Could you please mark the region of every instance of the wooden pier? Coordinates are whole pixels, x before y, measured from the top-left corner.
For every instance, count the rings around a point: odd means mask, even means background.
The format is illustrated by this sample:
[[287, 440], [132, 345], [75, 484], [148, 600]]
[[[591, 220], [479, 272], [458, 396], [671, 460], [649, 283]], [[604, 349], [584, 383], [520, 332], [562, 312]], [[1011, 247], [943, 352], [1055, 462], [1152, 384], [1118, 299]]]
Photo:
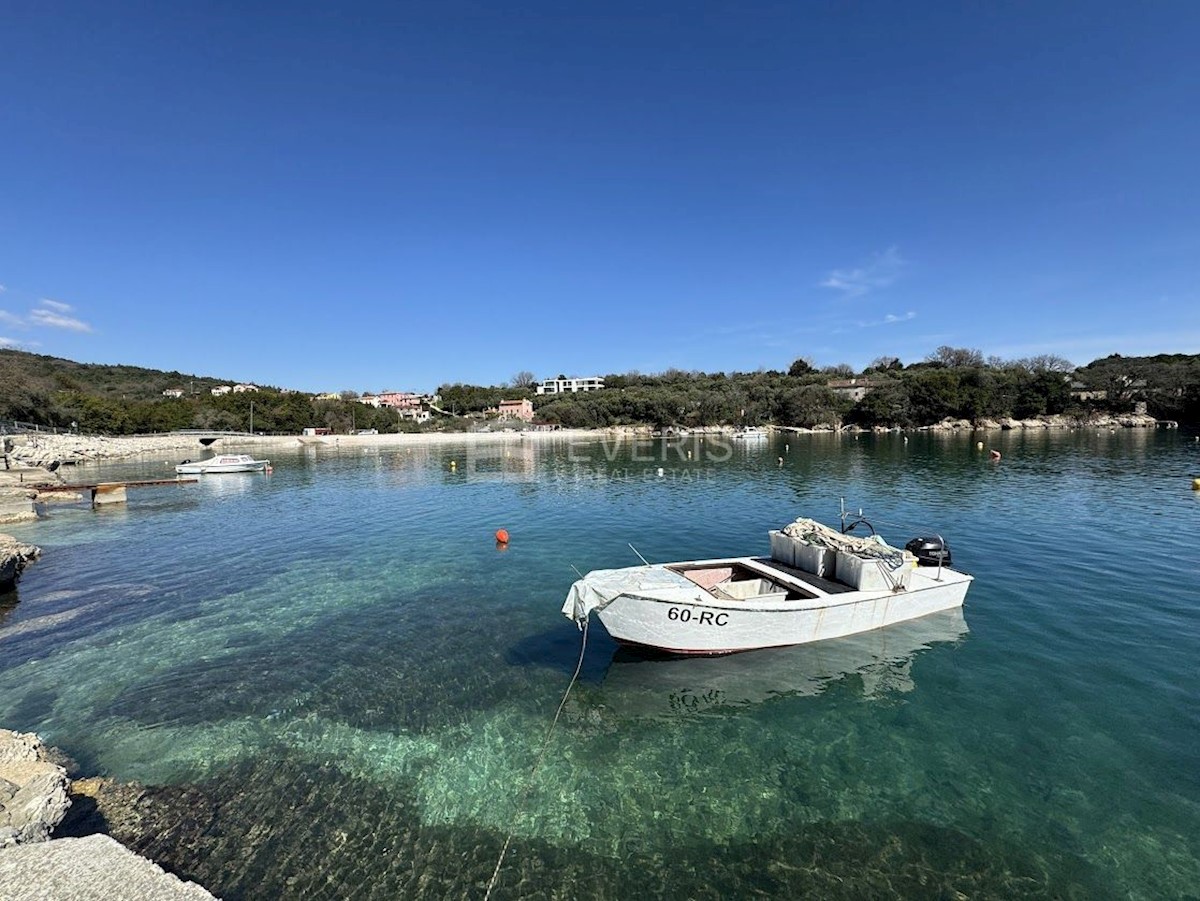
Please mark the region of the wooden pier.
[[131, 488], [198, 483], [198, 478], [174, 478], [172, 479], [140, 480], [131, 481], [79, 484], [42, 484], [29, 486], [40, 492], [90, 492], [93, 506], [99, 506], [118, 503], [125, 503], [127, 499], [126, 489]]

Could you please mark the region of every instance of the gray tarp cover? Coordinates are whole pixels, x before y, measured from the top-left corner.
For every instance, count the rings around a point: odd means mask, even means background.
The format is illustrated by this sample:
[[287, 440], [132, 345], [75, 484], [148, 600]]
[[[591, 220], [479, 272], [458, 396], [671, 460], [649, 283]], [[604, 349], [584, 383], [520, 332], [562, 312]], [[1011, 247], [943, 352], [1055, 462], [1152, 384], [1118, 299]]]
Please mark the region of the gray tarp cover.
[[677, 573], [660, 566], [646, 566], [592, 571], [572, 585], [561, 612], [581, 625], [592, 610], [602, 609], [622, 594], [659, 598], [672, 598], [677, 597], [681, 600], [696, 600], [703, 591], [697, 585]]

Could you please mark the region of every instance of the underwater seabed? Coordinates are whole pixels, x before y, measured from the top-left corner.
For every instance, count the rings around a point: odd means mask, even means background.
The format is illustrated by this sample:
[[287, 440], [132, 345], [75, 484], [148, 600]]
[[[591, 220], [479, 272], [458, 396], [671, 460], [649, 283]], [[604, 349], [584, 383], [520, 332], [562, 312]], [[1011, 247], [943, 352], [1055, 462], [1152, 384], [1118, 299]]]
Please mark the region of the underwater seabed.
[[[552, 667], [506, 670], [509, 689], [540, 700], [526, 707], [497, 702], [447, 726], [407, 713], [418, 729], [386, 728], [399, 707], [445, 708], [457, 691], [452, 680], [431, 697], [391, 699], [360, 684], [353, 672], [338, 672], [339, 704], [374, 717], [375, 729], [346, 722], [326, 707], [331, 686], [311, 683], [302, 691], [279, 690], [270, 709], [212, 722], [216, 709], [239, 705], [235, 676], [246, 663], [227, 644], [256, 606], [250, 597], [229, 596], [213, 603], [217, 626], [190, 634], [169, 624], [143, 623], [102, 647], [33, 663], [0, 676], [0, 697], [22, 704], [36, 685], [75, 683], [55, 698], [49, 723], [87, 721], [89, 728], [63, 742], [97, 770], [153, 786], [180, 786], [221, 812], [213, 829], [259, 835], [278, 855], [332, 827], [295, 819], [290, 782], [324, 774], [306, 789], [339, 822], [338, 836], [382, 828], [359, 814], [361, 792], [384, 804], [403, 796], [401, 835], [466, 833], [485, 846], [511, 830], [523, 846], [608, 860], [615, 884], [624, 886], [629, 855], [660, 861], [660, 877], [674, 885], [677, 858], [707, 849], [819, 846], [830, 859], [798, 871], [803, 885], [822, 885], [817, 871], [837, 872], [846, 835], [887, 841], [897, 859], [878, 860], [879, 878], [893, 881], [906, 855], [949, 855], [938, 878], [999, 895], [1054, 893], [1080, 880], [1092, 898], [1102, 882], [1086, 860], [1107, 853], [1120, 867], [1144, 866], [1145, 855], [1187, 860], [1183, 837], [1127, 832], [1117, 824], [1095, 833], [1104, 800], [1054, 791], [1049, 780], [1014, 790], [1024, 780], [964, 764], [976, 755], [950, 737], [928, 740], [940, 714], [921, 702], [921, 687], [952, 688], [961, 642], [971, 640], [960, 610], [846, 639], [712, 660], [648, 660], [595, 643], [612, 657], [601, 678], [577, 685], [529, 796], [522, 797], [564, 676]], [[394, 586], [398, 573], [383, 573], [348, 592], [304, 594], [309, 623], [353, 595], [359, 615]], [[305, 622], [284, 605], [257, 627], [276, 630], [281, 642], [304, 644]], [[276, 599], [299, 587], [293, 572], [256, 589]], [[268, 807], [248, 803], [264, 781], [285, 795]], [[252, 654], [256, 668], [288, 667], [286, 661], [260, 649]], [[124, 709], [163, 713], [160, 723], [105, 712]], [[741, 863], [725, 874], [731, 890], [750, 875]], [[181, 826], [155, 821], [155, 834], [187, 830], [190, 817]], [[214, 863], [185, 857], [188, 872], [203, 873]], [[217, 869], [207, 884], [223, 892], [228, 872]], [[208, 698], [202, 671], [222, 674]], [[400, 671], [386, 681], [393, 689], [407, 681]], [[788, 866], [768, 856], [760, 860], [768, 869]], [[454, 637], [425, 633], [439, 647]], [[291, 682], [287, 671], [273, 675], [279, 687]], [[356, 797], [326, 796], [336, 785]], [[135, 829], [122, 840], [149, 841]], [[187, 659], [200, 664], [171, 675]], [[378, 671], [367, 660], [360, 678]], [[1076, 851], [1064, 853], [1064, 833]], [[950, 836], [956, 850], [939, 847]], [[1036, 823], [1049, 834], [1038, 841]]]

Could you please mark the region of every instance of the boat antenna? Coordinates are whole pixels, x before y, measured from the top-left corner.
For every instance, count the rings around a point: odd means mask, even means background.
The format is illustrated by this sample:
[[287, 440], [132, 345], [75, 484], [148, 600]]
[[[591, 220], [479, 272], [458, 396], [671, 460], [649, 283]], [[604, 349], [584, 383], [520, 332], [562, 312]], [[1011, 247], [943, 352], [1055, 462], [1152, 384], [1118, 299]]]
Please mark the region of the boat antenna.
[[584, 574], [580, 572], [580, 570], [573, 564], [568, 564], [573, 571], [579, 576], [580, 580], [585, 578]]
[[629, 542], [628, 545], [643, 563], [647, 566], [652, 566], [647, 559]]

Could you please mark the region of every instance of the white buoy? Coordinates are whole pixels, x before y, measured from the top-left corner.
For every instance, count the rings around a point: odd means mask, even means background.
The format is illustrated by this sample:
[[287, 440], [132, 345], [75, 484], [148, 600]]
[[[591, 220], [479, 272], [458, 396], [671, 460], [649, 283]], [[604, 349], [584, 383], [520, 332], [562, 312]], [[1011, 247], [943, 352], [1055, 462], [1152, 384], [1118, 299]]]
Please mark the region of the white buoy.
[[664, 470], [661, 466], [657, 470], [657, 476], [661, 478], [662, 477], [664, 476]]

